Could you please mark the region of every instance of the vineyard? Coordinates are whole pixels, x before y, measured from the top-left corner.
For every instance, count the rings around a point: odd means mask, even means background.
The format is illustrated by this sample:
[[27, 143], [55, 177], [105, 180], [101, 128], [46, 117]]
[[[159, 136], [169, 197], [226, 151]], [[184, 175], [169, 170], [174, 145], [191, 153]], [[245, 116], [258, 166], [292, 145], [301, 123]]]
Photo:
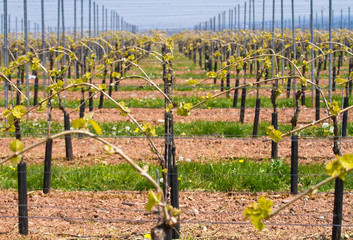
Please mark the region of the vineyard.
[[[0, 171], [0, 239], [321, 239], [353, 239], [352, 205], [353, 133], [352, 97], [353, 85], [353, 44], [350, 15], [344, 28], [341, 14], [341, 27], [325, 29], [288, 26], [275, 27], [273, 14], [272, 29], [266, 29], [263, 20], [262, 27], [255, 28], [255, 2], [249, 1], [249, 25], [246, 18], [247, 8], [244, 4], [244, 28], [240, 27], [240, 5], [229, 11], [229, 26], [225, 26], [225, 12], [210, 20], [196, 25], [194, 29], [175, 32], [156, 30], [138, 33], [138, 27], [124, 21], [115, 12], [111, 12], [111, 30], [107, 29], [107, 19], [100, 32], [98, 25], [98, 4], [89, 2], [89, 29], [83, 30], [83, 7], [81, 2], [81, 33], [74, 31], [65, 31], [63, 0], [59, 0], [57, 33], [51, 29], [39, 31], [30, 32], [25, 18], [23, 33], [7, 31], [7, 1], [4, 0], [3, 33], [0, 40], [0, 77], [2, 81], [0, 95], [1, 120]], [[102, 14], [109, 15], [103, 5]]]

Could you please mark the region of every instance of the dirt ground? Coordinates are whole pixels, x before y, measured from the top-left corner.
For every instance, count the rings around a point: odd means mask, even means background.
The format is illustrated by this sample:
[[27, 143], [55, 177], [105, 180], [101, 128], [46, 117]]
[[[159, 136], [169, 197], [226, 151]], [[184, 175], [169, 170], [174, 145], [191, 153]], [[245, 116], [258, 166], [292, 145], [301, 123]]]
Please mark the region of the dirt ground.
[[[223, 138], [201, 138], [197, 139], [183, 138], [178, 138], [175, 140], [176, 148], [176, 161], [190, 161], [205, 162], [221, 160], [228, 160], [234, 158], [244, 158], [261, 161], [262, 159], [271, 157], [271, 141], [264, 137], [255, 139]], [[100, 164], [104, 161], [110, 164], [114, 164], [121, 163], [124, 159], [116, 155], [107, 155], [102, 144], [98, 143], [94, 140], [86, 138], [81, 139], [75, 138], [72, 141], [75, 159], [71, 161], [65, 160], [65, 148], [64, 139], [55, 139], [53, 145], [53, 158], [57, 164], [72, 165], [78, 166], [88, 164]], [[317, 163], [326, 164], [331, 159], [335, 157], [332, 150], [333, 140], [325, 139], [301, 139], [299, 142], [299, 164], [312, 163]], [[138, 162], [144, 162], [157, 163], [157, 155], [151, 151], [148, 140], [141, 138], [108, 138], [107, 140], [123, 150], [128, 156]], [[29, 164], [36, 163], [40, 164], [44, 163], [45, 144], [31, 150], [24, 154], [25, 161]], [[285, 138], [278, 146], [278, 156], [286, 161], [290, 160], [291, 149], [290, 138]], [[8, 147], [12, 139], [1, 139], [0, 154], [0, 160], [12, 153]], [[342, 154], [352, 153], [353, 145], [353, 138], [348, 138], [342, 140]], [[164, 154], [164, 139], [156, 137], [153, 141], [162, 155]], [[31, 138], [22, 138], [26, 147], [31, 145], [39, 141], [39, 139]]]
[[[147, 213], [144, 208], [147, 192], [118, 192], [114, 191], [102, 192], [64, 192], [53, 190], [46, 195], [38, 191], [28, 193], [29, 219], [29, 236], [21, 237], [18, 233], [17, 206], [17, 192], [12, 190], [1, 190], [0, 207], [0, 216], [13, 216], [8, 218], [0, 218], [0, 239], [143, 239], [143, 235], [150, 231], [157, 221], [157, 208], [153, 209], [152, 213]], [[262, 231], [255, 230], [248, 220], [243, 220], [243, 212], [247, 204], [256, 201], [259, 197], [264, 196], [274, 201], [274, 210], [288, 201], [294, 196], [289, 194], [279, 193], [241, 193], [180, 192], [181, 226], [181, 239], [330, 239], [332, 219], [333, 193], [324, 193], [308, 196], [283, 211], [278, 215], [265, 222], [266, 228]], [[353, 202], [352, 193], [346, 193], [344, 199], [342, 236], [348, 238], [353, 236], [352, 206]]]

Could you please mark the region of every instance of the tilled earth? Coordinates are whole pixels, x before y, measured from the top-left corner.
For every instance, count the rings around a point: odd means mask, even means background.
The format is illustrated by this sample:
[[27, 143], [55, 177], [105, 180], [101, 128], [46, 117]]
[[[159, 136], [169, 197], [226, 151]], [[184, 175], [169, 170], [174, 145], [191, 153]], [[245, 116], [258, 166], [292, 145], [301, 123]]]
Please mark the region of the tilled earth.
[[[0, 209], [0, 216], [10, 216], [6, 218], [0, 218], [0, 239], [137, 239], [142, 239], [144, 234], [148, 233], [157, 221], [158, 217], [156, 208], [149, 214], [143, 209], [147, 201], [145, 192], [118, 192], [114, 191], [102, 192], [64, 192], [53, 190], [46, 195], [38, 191], [28, 193], [29, 217], [29, 235], [23, 238], [18, 234], [17, 207], [17, 192], [12, 190], [1, 190]], [[243, 220], [243, 212], [247, 204], [256, 201], [259, 197], [264, 196], [274, 201], [274, 209], [288, 202], [293, 196], [286, 193], [251, 193], [233, 192], [229, 193], [191, 192], [180, 192], [181, 226], [181, 239], [330, 239], [332, 219], [333, 199], [333, 193], [320, 193], [303, 198], [283, 211], [278, 215], [265, 222], [266, 228], [262, 231], [258, 231], [250, 224], [250, 220]], [[344, 198], [342, 235], [346, 238], [353, 237], [352, 206], [353, 202], [352, 193], [346, 193]]]

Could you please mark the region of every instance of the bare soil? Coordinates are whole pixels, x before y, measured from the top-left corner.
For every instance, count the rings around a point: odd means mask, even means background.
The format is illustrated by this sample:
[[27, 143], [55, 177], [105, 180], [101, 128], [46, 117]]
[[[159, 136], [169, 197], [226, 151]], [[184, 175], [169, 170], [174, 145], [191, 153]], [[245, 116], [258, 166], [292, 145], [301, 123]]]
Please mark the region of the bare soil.
[[[156, 223], [158, 218], [156, 208], [150, 213], [146, 213], [144, 207], [147, 201], [145, 192], [119, 192], [115, 191], [101, 192], [64, 192], [52, 190], [49, 194], [45, 195], [40, 191], [28, 192], [29, 220], [29, 235], [21, 237], [18, 233], [17, 206], [17, 192], [13, 190], [1, 190], [0, 211], [0, 216], [13, 216], [8, 218], [0, 218], [0, 239], [137, 239], [142, 239], [144, 234], [149, 233], [151, 229]], [[330, 239], [332, 219], [333, 193], [322, 193], [313, 195], [298, 201], [289, 208], [282, 211], [279, 216], [276, 216], [265, 222], [266, 228], [262, 231], [257, 231], [250, 224], [250, 220], [243, 220], [243, 213], [245, 206], [262, 196], [266, 197], [274, 201], [274, 209], [289, 201], [294, 196], [284, 193], [250, 193], [232, 192], [228, 193], [192, 192], [180, 192], [181, 226], [181, 239]], [[353, 202], [352, 193], [346, 193], [344, 197], [342, 237], [353, 237], [353, 231], [352, 227], [353, 221], [351, 217], [353, 213], [352, 206]]]
[[[175, 139], [176, 147], [176, 157], [177, 161], [190, 161], [207, 162], [221, 160], [230, 160], [234, 158], [245, 158], [259, 161], [271, 157], [271, 141], [264, 137], [255, 139], [223, 138], [206, 139], [202, 138], [198, 139], [182, 138]], [[60, 164], [80, 166], [87, 164], [100, 164], [104, 161], [110, 164], [117, 164], [125, 161], [117, 155], [107, 155], [102, 145], [91, 139], [85, 138], [81, 139], [75, 138], [72, 140], [75, 159], [71, 161], [65, 160], [65, 148], [64, 139], [55, 139], [53, 145], [53, 158], [56, 164]], [[328, 139], [303, 139], [299, 141], [299, 164], [312, 163], [326, 164], [331, 159], [335, 157], [332, 150], [333, 141]], [[158, 163], [156, 154], [151, 151], [148, 140], [141, 138], [114, 138], [106, 139], [120, 148], [131, 158], [138, 162], [145, 162]], [[24, 154], [25, 161], [30, 164], [35, 163], [44, 163], [45, 145], [42, 145]], [[280, 142], [278, 148], [279, 158], [283, 158], [286, 162], [290, 160], [291, 149], [290, 138], [285, 138], [284, 141]], [[1, 139], [0, 156], [3, 159], [12, 153], [8, 147], [12, 139]], [[352, 138], [343, 139], [342, 146], [342, 154], [351, 153], [353, 148], [353, 142]], [[153, 139], [153, 140], [159, 151], [164, 154], [164, 138]], [[29, 146], [41, 140], [40, 139], [30, 138], [23, 138], [25, 146]]]

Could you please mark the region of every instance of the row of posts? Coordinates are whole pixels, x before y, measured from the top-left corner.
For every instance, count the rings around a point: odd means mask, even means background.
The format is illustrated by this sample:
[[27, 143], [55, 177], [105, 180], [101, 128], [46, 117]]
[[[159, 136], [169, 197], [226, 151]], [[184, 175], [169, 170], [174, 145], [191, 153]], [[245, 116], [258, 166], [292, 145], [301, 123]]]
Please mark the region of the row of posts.
[[[239, 3], [237, 6], [232, 9], [228, 10], [228, 16], [224, 10], [216, 16], [210, 18], [206, 21], [201, 22], [194, 26], [194, 30], [217, 31], [223, 31], [227, 29], [232, 30], [240, 30], [242, 25], [240, 19], [241, 7]], [[292, 22], [295, 20], [291, 19], [283, 19], [275, 21], [273, 18], [272, 21], [265, 21], [265, 14], [266, 4], [265, 0], [263, 0], [262, 10], [262, 21], [256, 22], [255, 17], [255, 0], [249, 0], [249, 22], [244, 21], [248, 29], [255, 30], [260, 30], [269, 29], [273, 26], [283, 26], [286, 28], [291, 28]], [[324, 11], [325, 10], [321, 9], [321, 21], [319, 21], [318, 12], [315, 12], [315, 23], [313, 24], [312, 16], [310, 16], [314, 14], [312, 12], [310, 13], [309, 22], [306, 22], [306, 16], [298, 16], [298, 21], [295, 26], [297, 28], [303, 29], [305, 30], [311, 28], [319, 29], [324, 30], [324, 29], [329, 30], [329, 22], [325, 19], [324, 15]], [[344, 17], [343, 13], [343, 9], [340, 10], [340, 16], [334, 17], [334, 11], [331, 7], [332, 20], [340, 19], [332, 23], [332, 27], [342, 29], [346, 28], [350, 30], [353, 28], [353, 23], [352, 23], [350, 7], [348, 7], [348, 11], [346, 16]], [[283, 4], [281, 4], [281, 12], [283, 12]], [[245, 1], [243, 8], [245, 8], [246, 3]], [[225, 20], [227, 15], [228, 17], [228, 21]], [[244, 12], [244, 16], [248, 13]], [[275, 6], [273, 4], [273, 9]]]

